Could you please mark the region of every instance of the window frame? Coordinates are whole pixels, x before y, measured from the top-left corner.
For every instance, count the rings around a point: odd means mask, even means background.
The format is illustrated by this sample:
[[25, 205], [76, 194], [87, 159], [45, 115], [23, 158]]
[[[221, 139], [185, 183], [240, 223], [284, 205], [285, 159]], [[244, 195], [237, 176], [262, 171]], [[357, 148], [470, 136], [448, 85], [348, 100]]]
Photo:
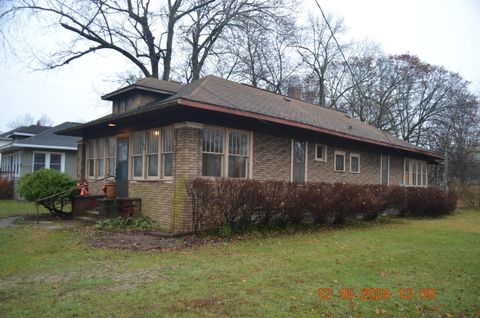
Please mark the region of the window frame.
[[[403, 163], [403, 185], [410, 187], [428, 187], [428, 162], [423, 160], [414, 159], [408, 158], [404, 158]], [[407, 162], [408, 164], [408, 174], [409, 182], [407, 182], [405, 177], [407, 172]], [[415, 184], [413, 184], [413, 176], [415, 174]], [[415, 172], [412, 169], [415, 164]]]
[[35, 172], [35, 154], [44, 154], [45, 158], [44, 169], [51, 169], [50, 165], [51, 159], [51, 155], [60, 155], [60, 168], [59, 172], [64, 173], [65, 173], [65, 163], [66, 157], [65, 153], [59, 152], [38, 151], [33, 151], [32, 156], [32, 165], [31, 169], [32, 173]]
[[[85, 144], [86, 148], [86, 159], [87, 157], [86, 164], [86, 168], [85, 175], [86, 179], [96, 179], [96, 162], [95, 158], [96, 144], [96, 139], [90, 139], [92, 140], [88, 140]], [[90, 175], [90, 167], [92, 166], [93, 175]], [[92, 160], [93, 163], [93, 167], [90, 161]], [[90, 145], [94, 145], [91, 148]]]
[[385, 185], [389, 186], [390, 184], [390, 167], [391, 169], [390, 160], [390, 155], [381, 154], [380, 157], [380, 185], [383, 185], [383, 157], [387, 156], [387, 163], [388, 167], [387, 172], [387, 184]]
[[[360, 153], [350, 153], [350, 173], [360, 174], [361, 172], [361, 157]], [[357, 171], [353, 171], [352, 168], [352, 158], [354, 157], [358, 159], [358, 169]]]
[[[155, 128], [144, 131], [144, 157], [143, 161], [144, 163], [143, 172], [145, 179], [160, 179], [162, 174], [161, 170], [161, 158], [160, 154], [161, 140], [162, 135], [161, 128]], [[157, 142], [157, 153], [153, 152], [149, 153], [148, 150], [148, 142], [149, 134], [153, 132], [158, 132], [158, 135], [153, 134]], [[157, 175], [153, 176], [149, 175], [149, 156], [154, 156], [157, 155]], [[133, 171], [133, 165], [132, 167], [132, 173]]]
[[[202, 145], [201, 150], [202, 162], [200, 174], [202, 178], [222, 178], [245, 179], [252, 179], [252, 166], [253, 144], [253, 135], [251, 131], [247, 131], [238, 129], [234, 129], [216, 126], [204, 125], [202, 128]], [[245, 177], [228, 177], [229, 167], [229, 148], [230, 132], [235, 132], [247, 135], [247, 151], [245, 167], [246, 170]], [[203, 135], [203, 129], [217, 129], [223, 131], [223, 143], [222, 145], [223, 149], [223, 153], [211, 152], [207, 152], [203, 151], [203, 142], [204, 144]], [[221, 156], [221, 167], [220, 176], [207, 176], [203, 175], [203, 154], [213, 154]]]
[[[323, 144], [320, 144], [316, 143], [315, 146], [315, 161], [326, 162], [327, 162], [328, 156], [327, 157], [328, 151], [327, 145]], [[322, 147], [323, 148], [322, 152], [323, 156], [324, 157], [320, 158], [316, 155], [318, 155], [318, 147]]]
[[[145, 171], [146, 167], [145, 160], [146, 162], [146, 154], [145, 156], [146, 148], [145, 142], [146, 140], [146, 131], [135, 131], [130, 134], [129, 141], [129, 175], [131, 180], [144, 180], [146, 175]], [[134, 135], [141, 135], [142, 139], [141, 154], [134, 154]], [[140, 157], [141, 159], [142, 167], [141, 172], [141, 176], [135, 176], [134, 157]]]
[[[346, 153], [345, 151], [335, 150], [334, 153], [333, 168], [335, 173], [336, 172], [345, 173], [346, 171]], [[336, 165], [337, 159], [337, 155], [343, 156], [343, 170], [338, 170]]]
[[[160, 129], [159, 153], [159, 178], [168, 179], [172, 179], [174, 176], [174, 160], [175, 162], [174, 153], [174, 142], [175, 138], [174, 135], [175, 131], [173, 127], [171, 126], [165, 126]], [[165, 175], [165, 164], [166, 160], [165, 159], [167, 154], [171, 154], [172, 158], [172, 175], [169, 176]], [[164, 141], [165, 131], [169, 131], [171, 135], [172, 140], [171, 141], [171, 151], [168, 152], [164, 151], [164, 146], [165, 139]]]
[[[104, 167], [104, 173], [106, 177], [116, 177], [117, 155], [117, 136], [109, 136], [105, 138], [105, 146]], [[113, 158], [114, 168], [114, 174], [110, 176], [110, 160], [112, 160]], [[109, 154], [109, 150], [110, 142], [113, 141], [113, 155]]]

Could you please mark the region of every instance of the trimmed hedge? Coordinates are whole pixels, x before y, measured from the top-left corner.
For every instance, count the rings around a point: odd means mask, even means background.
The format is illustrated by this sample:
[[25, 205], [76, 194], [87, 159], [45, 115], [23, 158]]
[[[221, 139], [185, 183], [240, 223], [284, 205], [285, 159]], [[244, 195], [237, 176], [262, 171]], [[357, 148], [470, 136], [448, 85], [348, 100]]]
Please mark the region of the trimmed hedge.
[[236, 231], [242, 231], [253, 226], [278, 226], [282, 227], [310, 222], [321, 224], [343, 224], [350, 219], [358, 219], [373, 220], [381, 213], [388, 209], [396, 209], [401, 216], [425, 216], [436, 217], [451, 213], [455, 208], [456, 198], [454, 194], [431, 188], [370, 185], [358, 185], [343, 183], [330, 184], [326, 183], [296, 183], [276, 181], [265, 181], [230, 179], [219, 179], [211, 180], [199, 178], [187, 183], [187, 191], [192, 207], [192, 224], [194, 232], [198, 233], [206, 229], [218, 229], [227, 227]]

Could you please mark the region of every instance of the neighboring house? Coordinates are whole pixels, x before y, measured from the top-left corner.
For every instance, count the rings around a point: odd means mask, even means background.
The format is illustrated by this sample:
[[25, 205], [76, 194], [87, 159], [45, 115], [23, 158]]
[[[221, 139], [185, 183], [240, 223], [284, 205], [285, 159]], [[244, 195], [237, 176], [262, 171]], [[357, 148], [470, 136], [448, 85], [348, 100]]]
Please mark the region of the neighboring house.
[[[63, 134], [83, 137], [83, 142], [79, 145], [78, 178], [93, 180], [116, 174], [119, 197], [140, 197], [142, 201], [142, 214], [152, 217], [166, 230], [174, 232], [188, 231], [191, 227], [190, 205], [186, 193], [186, 181], [201, 177], [224, 177], [269, 180], [331, 182], [417, 186], [428, 186], [427, 165], [442, 162], [442, 156], [412, 145], [343, 113], [296, 99], [213, 76], [209, 76], [186, 85], [149, 78], [113, 92], [102, 97], [113, 102], [111, 115], [59, 132]], [[101, 182], [91, 183], [90, 190], [93, 194], [101, 192]]]
[[[66, 122], [55, 127], [35, 126], [21, 127], [4, 134], [0, 137], [9, 138], [8, 143], [4, 144], [0, 147], [0, 152], [2, 156], [0, 167], [2, 171], [9, 171], [13, 172], [15, 181], [27, 174], [38, 170], [44, 168], [57, 170], [67, 174], [73, 178], [76, 178], [77, 174], [76, 168], [77, 164], [77, 143], [81, 138], [69, 136], [64, 136], [56, 135], [55, 132], [61, 130], [76, 127], [79, 123]], [[15, 198], [19, 197], [15, 189]]]

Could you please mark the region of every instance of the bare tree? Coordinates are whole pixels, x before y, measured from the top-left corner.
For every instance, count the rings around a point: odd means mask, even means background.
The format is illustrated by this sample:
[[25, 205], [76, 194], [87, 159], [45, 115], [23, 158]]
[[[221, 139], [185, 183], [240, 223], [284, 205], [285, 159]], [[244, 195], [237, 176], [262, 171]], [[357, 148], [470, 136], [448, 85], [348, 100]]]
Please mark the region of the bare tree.
[[168, 80], [170, 76], [175, 29], [180, 20], [190, 13], [215, 1], [207, 0], [196, 3], [183, 0], [168, 0], [166, 7], [154, 7], [150, 0], [86, 0], [82, 1], [72, 0], [12, 0], [4, 3], [0, 10], [0, 23], [4, 26], [9, 25], [14, 28], [21, 16], [34, 16], [45, 24], [54, 25], [68, 31], [72, 36], [71, 41], [64, 47], [58, 48], [47, 58], [42, 61], [44, 68], [51, 69], [62, 66], [99, 50], [112, 50], [126, 58], [146, 76], [159, 77], [159, 64], [163, 61], [163, 79]]
[[53, 122], [46, 114], [42, 115], [36, 122], [32, 115], [27, 113], [19, 116], [14, 119], [7, 124], [7, 127], [11, 129], [15, 129], [22, 126], [38, 125], [45, 126], [52, 126]]

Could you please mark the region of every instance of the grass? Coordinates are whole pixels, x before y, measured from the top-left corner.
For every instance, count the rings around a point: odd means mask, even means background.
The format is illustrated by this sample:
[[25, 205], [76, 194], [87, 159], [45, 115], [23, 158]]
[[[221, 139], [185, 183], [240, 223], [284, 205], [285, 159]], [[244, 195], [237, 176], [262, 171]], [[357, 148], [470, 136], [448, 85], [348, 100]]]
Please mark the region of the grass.
[[[19, 216], [23, 215], [36, 214], [37, 210], [35, 203], [26, 201], [16, 200], [0, 200], [0, 217]], [[43, 206], [39, 206], [39, 213], [44, 213], [49, 212]]]
[[[461, 211], [443, 219], [393, 219], [341, 229], [283, 235], [252, 235], [243, 240], [227, 241], [190, 250], [164, 253], [93, 249], [84, 243], [89, 234], [84, 231], [47, 231], [31, 225], [0, 230], [0, 317], [82, 317], [86, 316], [109, 317], [207, 316], [332, 317], [426, 317], [479, 317], [480, 310], [480, 211]], [[340, 288], [352, 288], [356, 292], [369, 287], [390, 289], [391, 299], [378, 301], [344, 300], [340, 298]], [[435, 300], [423, 300], [417, 295], [421, 288], [434, 288], [437, 296]], [[401, 300], [398, 294], [400, 288], [412, 288], [415, 294], [412, 300]], [[331, 288], [332, 300], [320, 301], [317, 288]]]

